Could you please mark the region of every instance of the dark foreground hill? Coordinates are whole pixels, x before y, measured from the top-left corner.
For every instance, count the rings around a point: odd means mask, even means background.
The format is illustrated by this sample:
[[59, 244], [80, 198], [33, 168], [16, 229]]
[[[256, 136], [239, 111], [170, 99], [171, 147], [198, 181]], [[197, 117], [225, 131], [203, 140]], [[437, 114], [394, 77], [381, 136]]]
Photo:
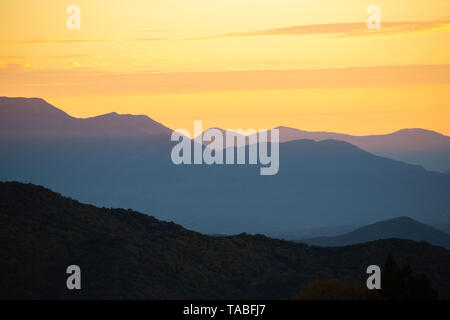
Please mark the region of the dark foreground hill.
[[[151, 299], [186, 298], [290, 298], [312, 281], [335, 278], [354, 284], [361, 284], [366, 279], [365, 270], [368, 265], [375, 264], [382, 265], [390, 252], [400, 264], [409, 263], [414, 272], [425, 273], [437, 290], [446, 291], [450, 290], [450, 251], [424, 243], [402, 240], [386, 240], [339, 248], [322, 248], [245, 234], [229, 237], [211, 237], [187, 230], [173, 223], [163, 222], [149, 216], [128, 210], [99, 208], [89, 205], [85, 205], [41, 187], [17, 183], [0, 183], [0, 298], [147, 298]], [[70, 291], [66, 289], [66, 267], [73, 264], [80, 265], [82, 272], [82, 291]]]
[[342, 235], [330, 237], [319, 237], [298, 241], [300, 242], [320, 246], [342, 246], [373, 241], [381, 239], [397, 238], [402, 239], [407, 239], [417, 241], [426, 241], [434, 245], [442, 246], [450, 250], [450, 235], [435, 228], [419, 222], [407, 217], [400, 217], [398, 218], [392, 219], [380, 222], [363, 227]]

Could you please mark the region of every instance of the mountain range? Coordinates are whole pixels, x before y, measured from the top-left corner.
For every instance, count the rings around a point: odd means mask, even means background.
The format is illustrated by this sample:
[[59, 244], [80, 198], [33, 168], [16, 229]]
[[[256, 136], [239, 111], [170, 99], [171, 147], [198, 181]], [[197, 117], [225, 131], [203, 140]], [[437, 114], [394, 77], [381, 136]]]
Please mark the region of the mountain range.
[[352, 245], [352, 244], [363, 243], [383, 239], [395, 238], [412, 240], [417, 241], [426, 241], [432, 244], [444, 247], [450, 250], [450, 235], [435, 228], [421, 223], [407, 217], [399, 217], [369, 225], [364, 227], [359, 228], [353, 231], [342, 235], [331, 237], [322, 237], [300, 240], [299, 242], [320, 246], [328, 247]]
[[[4, 138], [33, 137], [49, 138], [88, 137], [94, 138], [105, 137], [147, 137], [171, 134], [172, 130], [144, 115], [120, 115], [114, 112], [100, 116], [83, 119], [73, 117], [49, 104], [40, 98], [16, 98], [0, 97], [0, 137]], [[403, 129], [390, 134], [359, 136], [329, 132], [312, 132], [281, 126], [276, 128], [280, 133], [280, 142], [286, 142], [303, 139], [318, 141], [329, 140], [338, 140], [347, 142], [373, 154], [409, 163], [423, 166], [427, 169], [447, 173], [450, 162], [450, 137], [441, 134], [430, 130], [418, 129]], [[226, 130], [219, 128], [212, 128], [204, 131], [202, 136], [211, 129], [217, 129], [225, 134]], [[196, 141], [200, 141], [200, 137], [196, 137]], [[248, 144], [249, 138], [245, 137]]]
[[38, 98], [14, 98], [0, 97], [0, 139], [20, 139], [33, 138], [52, 139], [75, 138], [138, 138], [165, 135], [169, 135], [172, 131], [168, 128], [146, 116], [142, 115], [120, 115], [114, 112], [90, 118], [76, 118], [69, 115], [63, 111], [51, 105], [42, 99]]
[[[363, 284], [367, 278], [366, 267], [374, 264], [382, 266], [388, 255], [392, 254], [400, 265], [409, 264], [415, 274], [422, 273], [428, 277], [436, 290], [445, 294], [450, 291], [450, 251], [423, 242], [395, 239], [381, 240], [364, 244], [335, 248], [310, 247], [304, 244], [272, 239], [261, 235], [252, 236], [247, 234], [223, 237], [213, 237], [190, 231], [174, 223], [164, 222], [132, 210], [99, 208], [64, 197], [43, 187], [15, 182], [0, 183], [0, 299], [290, 299], [309, 284], [320, 280], [337, 279], [356, 286]], [[68, 275], [65, 270], [71, 265], [78, 265], [81, 270], [81, 290], [67, 290], [66, 283]]]
[[[317, 141], [330, 140], [337, 140], [347, 142], [373, 154], [401, 161], [412, 164], [420, 165], [429, 170], [441, 172], [448, 172], [448, 167], [450, 163], [450, 137], [441, 134], [430, 130], [418, 129], [403, 129], [390, 134], [380, 135], [356, 136], [330, 132], [311, 132], [287, 127], [281, 126], [276, 128], [279, 132], [279, 139], [280, 143], [304, 139]], [[245, 143], [249, 144], [250, 138], [245, 136]], [[212, 129], [207, 129], [203, 132], [202, 137], [207, 132]], [[212, 128], [218, 129], [223, 133], [227, 131], [219, 128]], [[242, 136], [233, 131], [235, 135]], [[200, 136], [196, 139], [200, 141]], [[224, 138], [224, 147], [226, 143]]]
[[430, 130], [418, 129], [403, 129], [390, 134], [380, 135], [356, 136], [351, 135], [327, 132], [309, 132], [291, 128], [283, 127], [279, 127], [280, 133], [280, 141], [283, 142], [301, 139], [311, 139], [317, 141], [332, 139], [344, 141], [377, 155], [405, 162], [424, 166], [427, 170], [433, 170], [443, 172], [447, 170], [450, 163], [450, 137], [441, 134]]
[[171, 130], [147, 117], [111, 114], [87, 119], [73, 118], [40, 99], [0, 98], [0, 180], [28, 182], [47, 186], [71, 197], [103, 207], [124, 207], [155, 215], [159, 219], [176, 222], [190, 229], [210, 234], [263, 233], [272, 234], [294, 229], [331, 228], [348, 225], [364, 225], [404, 215], [429, 224], [441, 224], [450, 221], [450, 175], [427, 171], [422, 167], [377, 156], [344, 141], [332, 140], [317, 141], [304, 139], [280, 143], [280, 170], [276, 176], [259, 176], [259, 167], [250, 165], [220, 166], [173, 165], [170, 156], [174, 143], [170, 141]]

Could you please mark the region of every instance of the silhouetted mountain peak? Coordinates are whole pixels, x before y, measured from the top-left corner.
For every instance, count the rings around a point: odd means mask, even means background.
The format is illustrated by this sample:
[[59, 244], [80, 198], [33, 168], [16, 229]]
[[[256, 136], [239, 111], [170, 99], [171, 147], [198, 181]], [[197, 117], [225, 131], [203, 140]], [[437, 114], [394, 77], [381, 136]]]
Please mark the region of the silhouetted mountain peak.
[[350, 156], [358, 154], [370, 154], [366, 151], [360, 148], [347, 142], [341, 140], [331, 139], [322, 140], [318, 141], [311, 139], [300, 139], [282, 143], [282, 148], [285, 149], [298, 150], [304, 153], [311, 151], [323, 153], [336, 153], [347, 154]]
[[343, 235], [332, 237], [321, 237], [300, 241], [305, 243], [322, 246], [341, 246], [372, 241], [391, 238], [407, 239], [417, 241], [426, 241], [436, 245], [442, 246], [450, 249], [450, 235], [434, 227], [424, 224], [406, 216], [402, 216], [365, 226]]
[[347, 134], [328, 132], [319, 132], [305, 131], [293, 128], [283, 126], [279, 126], [280, 134], [280, 142], [285, 142], [302, 139], [311, 139], [317, 141], [332, 139], [345, 141], [362, 149], [380, 156], [402, 161], [413, 164], [421, 165], [430, 170], [439, 171], [447, 170], [450, 159], [450, 137], [434, 131], [419, 128], [403, 129], [392, 133], [386, 134], [359, 136], [355, 136]]
[[300, 129], [284, 126], [279, 126], [274, 128], [274, 129], [278, 129], [280, 131], [280, 135], [281, 134], [285, 133], [284, 134], [292, 132], [299, 133], [308, 133], [308, 131], [305, 131]]
[[412, 227], [433, 228], [433, 227], [428, 226], [417, 221], [409, 217], [405, 216], [400, 216], [402, 217], [398, 217], [391, 219], [375, 223], [365, 227], [360, 228], [359, 230], [373, 230], [379, 228], [393, 227], [399, 230], [406, 229], [411, 229]]
[[[406, 223], [418, 223], [417, 221], [409, 217], [405, 216], [401, 216], [388, 220], [384, 221], [384, 223], [399, 223], [397, 224]], [[381, 221], [380, 223], [382, 223]]]
[[420, 135], [429, 136], [433, 136], [446, 137], [446, 136], [438, 132], [430, 130], [418, 128], [405, 128], [392, 133], [392, 135], [408, 135], [415, 136], [417, 135], [422, 136]]
[[38, 116], [44, 119], [49, 117], [54, 118], [60, 117], [63, 118], [69, 118], [70, 116], [66, 113], [50, 104], [44, 100], [40, 98], [33, 98], [11, 97], [0, 97], [0, 113], [2, 117], [6, 116], [12, 119], [20, 117], [34, 117]]
[[93, 117], [91, 118], [100, 118], [111, 119], [115, 119], [120, 118], [120, 115], [116, 112], [111, 112], [109, 113]]
[[151, 135], [169, 135], [172, 130], [144, 115], [118, 114], [117, 112], [113, 112], [98, 116], [87, 118], [76, 118], [53, 106], [42, 99], [36, 98], [10, 98], [2, 97], [0, 100], [0, 137], [17, 138], [30, 138], [43, 137], [48, 138], [87, 137], [107, 137], [111, 138], [118, 137], [147, 137]]
[[[93, 127], [95, 126], [96, 130], [109, 131], [111, 135], [117, 134], [121, 136], [126, 135], [167, 135], [171, 133], [171, 129], [168, 128], [145, 115], [120, 114], [116, 112], [112, 112], [107, 114], [85, 119], [81, 119]], [[91, 124], [93, 122], [96, 124]]]

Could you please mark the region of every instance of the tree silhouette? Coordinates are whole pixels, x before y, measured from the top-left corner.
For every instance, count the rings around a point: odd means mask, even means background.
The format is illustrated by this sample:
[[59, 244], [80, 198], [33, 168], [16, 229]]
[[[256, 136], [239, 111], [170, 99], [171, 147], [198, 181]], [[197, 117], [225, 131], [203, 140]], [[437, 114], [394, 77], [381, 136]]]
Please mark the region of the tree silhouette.
[[381, 294], [383, 298], [391, 300], [414, 300], [418, 299], [425, 300], [432, 300], [437, 299], [437, 294], [433, 289], [429, 280], [424, 274], [417, 275], [413, 275], [410, 265], [405, 265], [400, 269], [398, 265], [391, 254], [389, 254], [382, 271], [381, 280]]

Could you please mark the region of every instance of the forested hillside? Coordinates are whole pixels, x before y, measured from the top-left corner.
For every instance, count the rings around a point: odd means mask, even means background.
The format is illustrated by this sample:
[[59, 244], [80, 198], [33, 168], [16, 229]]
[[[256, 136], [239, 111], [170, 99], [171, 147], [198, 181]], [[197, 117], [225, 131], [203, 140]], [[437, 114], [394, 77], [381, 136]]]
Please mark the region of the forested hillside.
[[[213, 298], [268, 298], [272, 299], [291, 298], [311, 282], [335, 278], [357, 286], [366, 280], [365, 268], [373, 263], [382, 266], [390, 252], [400, 264], [409, 263], [414, 273], [423, 273], [429, 277], [435, 289], [446, 292], [450, 290], [450, 251], [424, 243], [402, 240], [384, 240], [359, 245], [335, 248], [322, 248], [246, 234], [227, 237], [212, 237], [189, 231], [173, 223], [163, 222], [149, 216], [129, 210], [99, 208], [69, 199], [42, 187], [18, 183], [0, 183], [0, 298], [140, 298], [144, 299]], [[82, 291], [69, 291], [66, 287], [66, 267], [74, 264], [80, 266], [82, 271]]]

